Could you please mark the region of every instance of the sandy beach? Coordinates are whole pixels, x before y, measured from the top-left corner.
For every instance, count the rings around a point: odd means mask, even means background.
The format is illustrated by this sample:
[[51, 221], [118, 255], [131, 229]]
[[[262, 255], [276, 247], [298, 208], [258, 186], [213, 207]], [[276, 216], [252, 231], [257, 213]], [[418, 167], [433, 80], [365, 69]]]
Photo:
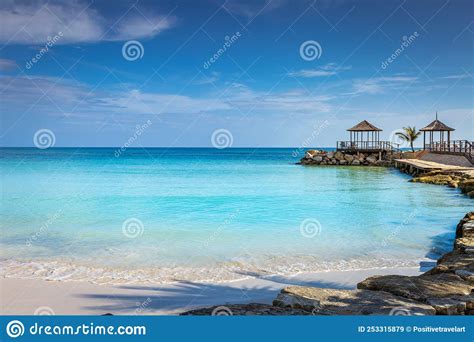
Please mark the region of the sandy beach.
[[228, 303], [271, 303], [281, 289], [288, 285], [297, 285], [314, 286], [343, 289], [354, 289], [357, 283], [370, 276], [375, 275], [397, 274], [404, 275], [421, 275], [419, 268], [389, 268], [367, 270], [309, 273], [289, 277], [279, 276], [274, 276], [262, 278], [252, 278], [240, 281], [221, 283], [209, 283], [179, 282], [171, 284], [155, 286], [135, 285], [98, 285], [85, 282], [68, 282], [6, 278], [0, 279], [1, 301], [0, 315], [23, 315], [42, 314], [71, 315], [102, 315], [108, 313], [116, 315], [156, 315], [175, 314], [196, 308]]

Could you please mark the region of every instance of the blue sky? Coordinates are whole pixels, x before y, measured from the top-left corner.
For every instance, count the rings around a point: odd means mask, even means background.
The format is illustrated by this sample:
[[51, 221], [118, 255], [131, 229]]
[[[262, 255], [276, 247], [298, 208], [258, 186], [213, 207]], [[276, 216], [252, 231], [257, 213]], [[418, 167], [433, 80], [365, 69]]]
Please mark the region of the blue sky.
[[[473, 2], [468, 0], [398, 1], [287, 1], [283, 0], [263, 1], [141, 1], [73, 1], [68, 3], [53, 1], [2, 1], [0, 8], [0, 38], [1, 146], [34, 146], [33, 137], [38, 130], [47, 129], [54, 133], [56, 146], [121, 146], [137, 133], [137, 126], [151, 122], [131, 146], [211, 146], [212, 133], [223, 128], [232, 134], [233, 146], [279, 147], [292, 146], [335, 146], [335, 141], [348, 138], [347, 129], [365, 118], [383, 129], [381, 138], [388, 140], [395, 130], [408, 125], [420, 128], [431, 122], [437, 110], [440, 119], [456, 130], [452, 138], [473, 140], [474, 135], [473, 86]], [[138, 59], [123, 53], [123, 49], [132, 40], [141, 44]], [[307, 45], [316, 49], [317, 55], [307, 55], [300, 48]]]

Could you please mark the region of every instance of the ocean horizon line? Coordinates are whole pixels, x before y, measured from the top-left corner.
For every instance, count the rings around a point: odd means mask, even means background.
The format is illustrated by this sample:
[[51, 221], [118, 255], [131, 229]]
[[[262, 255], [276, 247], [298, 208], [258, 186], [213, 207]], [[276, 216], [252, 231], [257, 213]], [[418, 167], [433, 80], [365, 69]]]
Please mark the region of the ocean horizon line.
[[[151, 146], [135, 147], [111, 146], [88, 146], [84, 147], [78, 146], [59, 146], [49, 147], [46, 149], [41, 149], [35, 146], [0, 146], [0, 149], [32, 149], [37, 150], [72, 149], [120, 149], [122, 148], [126, 150], [154, 149], [210, 149], [214, 150], [257, 149], [299, 149], [303, 150], [318, 149], [336, 149], [336, 147], [326, 146], [307, 147], [291, 146], [281, 147], [269, 146], [265, 146], [255, 147], [257, 146], [228, 147], [221, 149], [215, 147], [209, 146], [170, 147], [164, 146]], [[401, 150], [408, 150], [411, 148], [401, 148]], [[423, 147], [416, 147], [415, 145], [415, 149], [420, 149]]]

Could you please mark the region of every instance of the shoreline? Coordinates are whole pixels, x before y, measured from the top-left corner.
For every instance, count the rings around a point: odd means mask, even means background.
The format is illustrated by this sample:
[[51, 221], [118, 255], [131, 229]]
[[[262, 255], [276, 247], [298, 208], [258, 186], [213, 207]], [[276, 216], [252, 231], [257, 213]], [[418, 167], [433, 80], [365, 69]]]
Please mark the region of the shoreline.
[[376, 268], [368, 270], [328, 271], [298, 274], [293, 276], [281, 276], [277, 275], [218, 283], [194, 282], [185, 281], [172, 284], [148, 285], [105, 285], [93, 284], [86, 281], [49, 281], [37, 279], [0, 278], [0, 290], [2, 294], [2, 301], [0, 305], [0, 315], [32, 315], [36, 312], [50, 312], [57, 315], [102, 315], [110, 313], [114, 315], [175, 315], [189, 310], [221, 304], [251, 303], [255, 302], [270, 304], [283, 287], [295, 285], [307, 286], [334, 287], [342, 289], [355, 289], [358, 282], [372, 275], [383, 274], [418, 275], [422, 273], [417, 266], [407, 268]]
[[[157, 285], [164, 286], [186, 281], [193, 282], [222, 284], [248, 280], [256, 278], [283, 277], [296, 277], [301, 275], [351, 271], [356, 272], [362, 272], [381, 269], [420, 268], [427, 269], [424, 265], [434, 263], [434, 259], [426, 257], [422, 259], [401, 260], [397, 259], [380, 259], [376, 263], [365, 260], [351, 260], [351, 262], [342, 262], [331, 264], [325, 264], [318, 267], [307, 267], [285, 271], [280, 271], [262, 268], [240, 266], [232, 268], [180, 268], [174, 274], [162, 273], [163, 269], [159, 267], [133, 268], [117, 268], [102, 266], [87, 266], [81, 263], [33, 260], [29, 261], [10, 259], [0, 260], [0, 278], [11, 279], [36, 280], [66, 282], [86, 282], [97, 285], [119, 286], [123, 285], [138, 286]], [[64, 273], [55, 273], [56, 269], [61, 269]], [[163, 271], [169, 271], [168, 267]]]

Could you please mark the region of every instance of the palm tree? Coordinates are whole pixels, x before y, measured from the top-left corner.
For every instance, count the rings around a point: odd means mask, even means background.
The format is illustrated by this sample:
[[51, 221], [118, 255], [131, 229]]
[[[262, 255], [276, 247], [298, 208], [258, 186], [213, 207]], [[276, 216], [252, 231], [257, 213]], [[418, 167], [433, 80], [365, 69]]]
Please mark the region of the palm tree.
[[401, 139], [409, 143], [412, 150], [413, 153], [414, 151], [413, 143], [421, 134], [421, 132], [417, 131], [414, 125], [413, 127], [412, 127], [403, 127], [403, 132], [397, 132], [396, 135]]

